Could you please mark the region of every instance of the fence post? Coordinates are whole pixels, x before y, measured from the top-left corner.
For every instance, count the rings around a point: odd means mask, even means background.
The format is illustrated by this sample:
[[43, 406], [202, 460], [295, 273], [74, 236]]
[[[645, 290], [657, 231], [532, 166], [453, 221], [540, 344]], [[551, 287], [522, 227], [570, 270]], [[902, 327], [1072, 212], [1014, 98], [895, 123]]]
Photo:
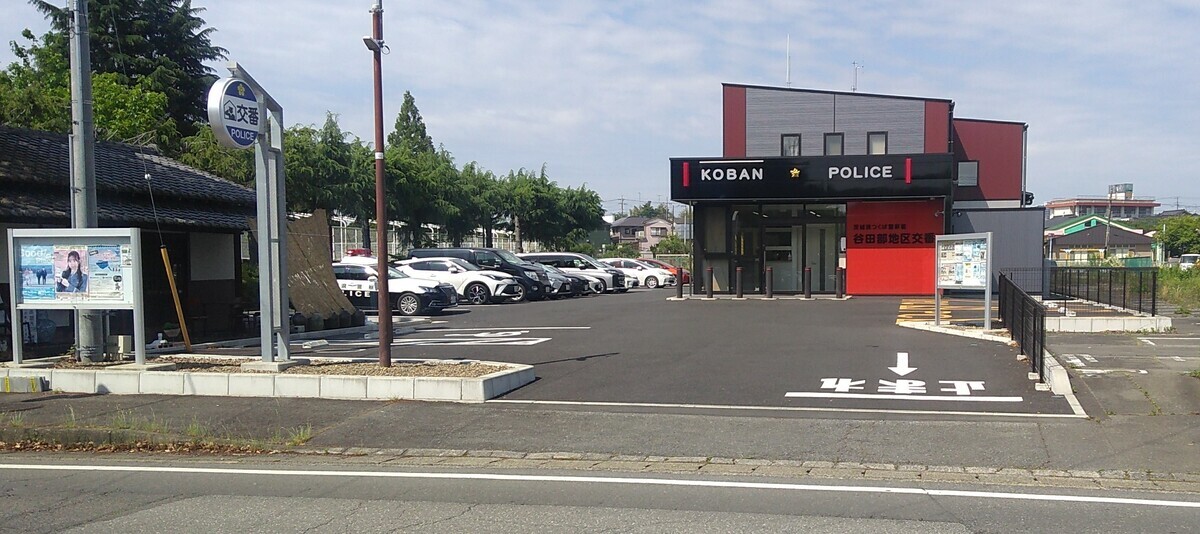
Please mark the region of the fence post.
[[765, 275], [766, 277], [764, 285], [765, 298], [771, 299], [775, 297], [773, 297], [773, 267], [767, 266]]
[[706, 297], [710, 299], [714, 298], [714, 270], [712, 266], [706, 268], [707, 277], [706, 286]]
[[1151, 285], [1151, 293], [1152, 297], [1151, 302], [1151, 315], [1157, 315], [1156, 304], [1157, 306], [1157, 271], [1152, 271], [1151, 274], [1152, 278]]
[[812, 271], [811, 267], [805, 266], [803, 274], [803, 286], [804, 298], [808, 299], [812, 297]]
[[1122, 303], [1121, 307], [1124, 309], [1128, 309], [1127, 304], [1127, 297], [1128, 293], [1127, 288], [1127, 272], [1122, 270], [1122, 287], [1124, 288], [1122, 292]]
[[736, 290], [735, 297], [739, 299], [744, 298], [743, 289], [743, 266], [737, 266], [735, 270], [735, 276]]
[[1137, 286], [1138, 296], [1138, 311], [1139, 313], [1143, 312], [1143, 297], [1144, 293], [1143, 272], [1142, 270], [1138, 270], [1138, 282]]
[[1112, 299], [1112, 285], [1113, 287], [1112, 281], [1113, 275], [1112, 277], [1113, 270], [1108, 268], [1108, 299], [1104, 302], [1111, 305]]

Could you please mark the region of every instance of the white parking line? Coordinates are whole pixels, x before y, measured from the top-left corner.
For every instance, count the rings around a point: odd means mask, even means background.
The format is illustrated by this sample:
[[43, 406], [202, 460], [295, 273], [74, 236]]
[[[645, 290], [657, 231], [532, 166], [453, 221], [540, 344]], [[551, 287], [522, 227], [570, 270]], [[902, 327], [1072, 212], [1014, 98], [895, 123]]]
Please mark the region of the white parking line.
[[441, 329], [432, 329], [427, 331], [432, 333], [441, 332], [467, 332], [484, 331], [507, 330], [585, 330], [593, 328], [589, 326], [561, 326], [559, 327], [491, 327], [469, 328]]
[[20, 471], [115, 472], [227, 475], [294, 476], [354, 478], [460, 480], [484, 480], [489, 481], [585, 483], [685, 487], [851, 493], [894, 494], [970, 498], [1133, 505], [1184, 508], [1200, 508], [1200, 502], [1095, 496], [935, 489], [897, 486], [862, 486], [682, 479], [591, 476], [500, 474], [486, 473], [440, 473], [436, 472], [300, 470], [139, 466], [17, 464], [0, 464], [0, 469]]
[[924, 415], [987, 416], [1037, 418], [1084, 418], [1088, 417], [1081, 409], [1072, 414], [969, 411], [939, 410], [913, 410], [889, 409], [805, 407], [787, 406], [783, 407], [736, 405], [686, 404], [623, 402], [523, 400], [507, 399], [493, 399], [484, 402], [489, 403], [541, 405], [609, 407], [654, 408], [748, 411], [813, 412]]
[[964, 395], [960, 396], [928, 395], [849, 393], [803, 392], [787, 392], [784, 397], [795, 398], [871, 399], [918, 401], [953, 401], [976, 402], [1022, 402], [1024, 397], [1016, 396], [986, 396]]

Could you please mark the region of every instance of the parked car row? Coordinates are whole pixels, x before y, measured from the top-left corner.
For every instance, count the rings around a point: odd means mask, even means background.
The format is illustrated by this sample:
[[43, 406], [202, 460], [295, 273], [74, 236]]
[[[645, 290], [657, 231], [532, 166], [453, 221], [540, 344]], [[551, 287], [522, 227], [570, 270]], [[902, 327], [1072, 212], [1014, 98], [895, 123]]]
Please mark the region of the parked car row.
[[[409, 259], [395, 262], [388, 269], [389, 300], [401, 315], [435, 313], [463, 302], [474, 305], [572, 297], [604, 293], [623, 293], [634, 287], [656, 288], [676, 284], [677, 276], [663, 268], [637, 260], [618, 258], [598, 260], [588, 255], [568, 252], [516, 254], [500, 249], [486, 248], [422, 248], [411, 250]], [[377, 258], [352, 254], [333, 264], [333, 271], [339, 287], [356, 307], [368, 310], [377, 309], [375, 284], [378, 279]]]

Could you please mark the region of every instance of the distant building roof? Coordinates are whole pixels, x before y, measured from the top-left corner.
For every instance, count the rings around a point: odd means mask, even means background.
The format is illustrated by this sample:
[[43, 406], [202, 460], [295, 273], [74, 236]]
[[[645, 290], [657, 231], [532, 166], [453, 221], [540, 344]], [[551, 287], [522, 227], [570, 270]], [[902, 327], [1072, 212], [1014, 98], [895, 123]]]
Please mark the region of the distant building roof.
[[1165, 210], [1155, 215], [1162, 217], [1183, 216], [1192, 215], [1188, 210], [1184, 209], [1175, 209], [1171, 210]]
[[[101, 226], [127, 225], [202, 228], [233, 230], [248, 230], [248, 218], [255, 214], [256, 196], [251, 189], [164, 157], [154, 148], [102, 141], [95, 144], [97, 213]], [[68, 135], [0, 126], [0, 220], [50, 224], [66, 224], [70, 218], [70, 172]]]
[[1046, 221], [1044, 232], [1049, 233], [1057, 233], [1061, 230], [1077, 225], [1089, 220], [1095, 220], [1097, 225], [1111, 224], [1113, 228], [1118, 228], [1136, 233], [1141, 233], [1140, 230], [1123, 225], [1116, 221], [1109, 222], [1104, 216], [1092, 214], [1093, 215], [1067, 216], [1054, 217]]
[[612, 228], [627, 227], [636, 227], [640, 228], [645, 226], [646, 222], [650, 221], [652, 218], [644, 217], [625, 217], [612, 222]]
[[[1098, 225], [1087, 229], [1063, 236], [1054, 238], [1055, 249], [1071, 246], [1084, 246], [1103, 247], [1106, 241], [1106, 231], [1104, 227]], [[1114, 225], [1111, 231], [1107, 236], [1107, 243], [1111, 246], [1148, 245], [1153, 242], [1153, 238], [1145, 235], [1129, 231]]]

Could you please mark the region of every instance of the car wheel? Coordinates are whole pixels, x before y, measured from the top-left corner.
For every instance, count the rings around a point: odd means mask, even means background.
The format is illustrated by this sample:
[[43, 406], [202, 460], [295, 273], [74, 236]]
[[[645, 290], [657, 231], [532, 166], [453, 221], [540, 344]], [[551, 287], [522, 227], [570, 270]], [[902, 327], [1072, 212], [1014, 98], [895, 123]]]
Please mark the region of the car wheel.
[[415, 294], [409, 293], [403, 293], [397, 298], [396, 305], [399, 312], [402, 316], [410, 316], [417, 315], [421, 310], [420, 300]]
[[646, 279], [645, 286], [650, 289], [654, 289], [658, 287], [659, 283], [657, 277], [651, 276]]
[[518, 284], [516, 294], [509, 298], [510, 301], [516, 303], [520, 302], [525, 301], [527, 297], [526, 290], [525, 286], [522, 284]]
[[465, 297], [470, 304], [477, 305], [485, 304], [489, 302], [491, 298], [490, 292], [484, 284], [476, 282], [468, 285], [465, 289]]
[[600, 288], [599, 292], [597, 293], [603, 293], [607, 292], [607, 283], [602, 279], [598, 281]]

